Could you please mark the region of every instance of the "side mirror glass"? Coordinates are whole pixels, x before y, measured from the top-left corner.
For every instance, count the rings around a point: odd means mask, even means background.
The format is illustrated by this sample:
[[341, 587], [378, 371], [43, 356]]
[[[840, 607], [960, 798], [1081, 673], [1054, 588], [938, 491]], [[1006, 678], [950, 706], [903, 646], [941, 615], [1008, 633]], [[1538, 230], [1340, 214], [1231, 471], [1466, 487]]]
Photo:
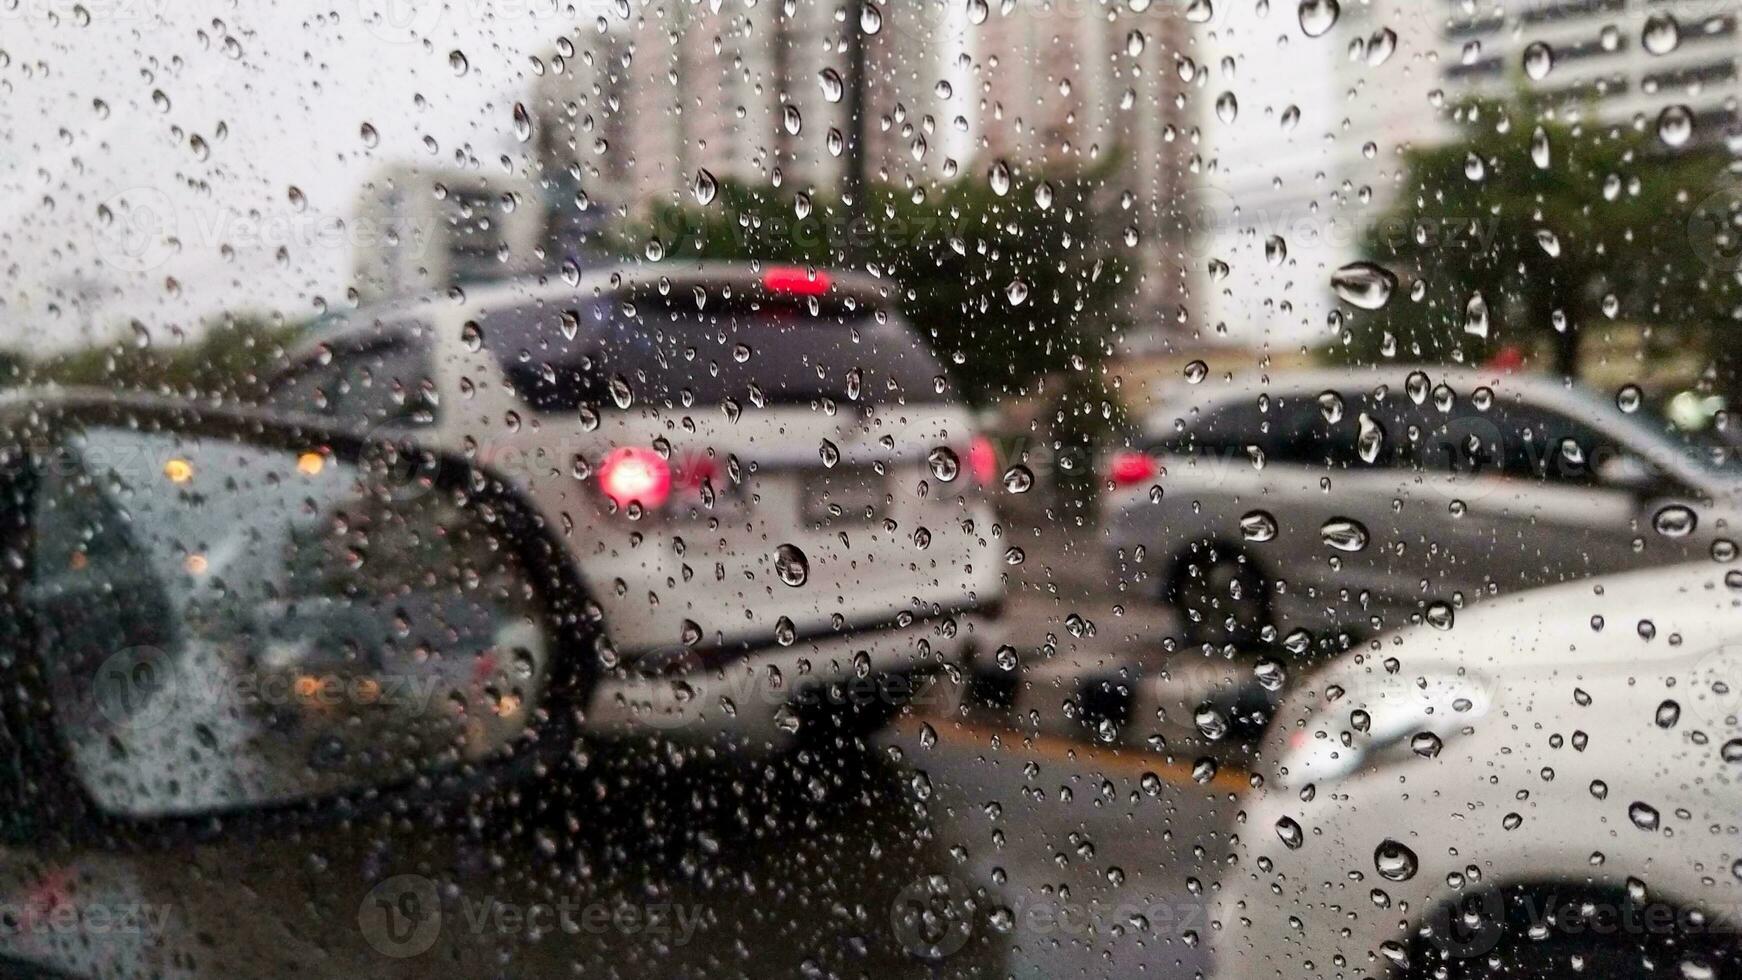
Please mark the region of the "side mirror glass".
[[515, 758], [549, 714], [558, 639], [545, 579], [533, 570], [498, 508], [430, 479], [405, 480], [403, 461], [365, 452], [348, 457], [324, 447], [109, 426], [89, 426], [65, 434], [34, 463], [22, 515], [29, 556], [21, 597], [68, 780], [101, 815], [133, 821], [247, 811], [479, 772]]

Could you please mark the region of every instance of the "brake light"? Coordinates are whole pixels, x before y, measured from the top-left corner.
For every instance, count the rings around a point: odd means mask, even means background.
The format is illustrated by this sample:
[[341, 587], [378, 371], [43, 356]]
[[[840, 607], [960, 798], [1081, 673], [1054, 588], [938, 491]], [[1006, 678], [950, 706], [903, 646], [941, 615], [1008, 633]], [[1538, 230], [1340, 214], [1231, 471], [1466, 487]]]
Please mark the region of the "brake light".
[[1159, 466], [1155, 459], [1144, 453], [1130, 451], [1118, 452], [1113, 456], [1108, 469], [1108, 477], [1116, 487], [1126, 487], [1150, 481], [1159, 474]]
[[770, 292], [806, 296], [821, 296], [827, 292], [831, 284], [831, 278], [828, 273], [820, 270], [813, 273], [801, 268], [793, 267], [771, 267], [764, 273], [763, 284]]
[[968, 456], [969, 468], [975, 480], [982, 485], [989, 485], [997, 479], [997, 467], [996, 450], [991, 440], [984, 436], [975, 436], [970, 443]]
[[620, 507], [627, 507], [634, 502], [647, 510], [662, 507], [669, 497], [672, 486], [672, 472], [666, 461], [651, 449], [640, 447], [625, 447], [612, 451], [601, 464], [599, 471], [600, 487], [607, 497]]

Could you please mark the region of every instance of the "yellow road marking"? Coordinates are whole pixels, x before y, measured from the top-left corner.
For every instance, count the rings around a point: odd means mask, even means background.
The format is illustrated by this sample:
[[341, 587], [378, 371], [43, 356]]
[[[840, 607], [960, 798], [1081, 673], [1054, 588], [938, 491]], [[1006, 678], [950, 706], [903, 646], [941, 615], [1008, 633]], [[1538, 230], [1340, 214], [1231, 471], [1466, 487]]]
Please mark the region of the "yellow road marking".
[[995, 739], [1003, 747], [1053, 761], [1092, 766], [1108, 773], [1136, 778], [1151, 772], [1172, 785], [1240, 793], [1250, 788], [1249, 774], [1239, 769], [1221, 766], [1208, 783], [1199, 784], [1192, 774], [1192, 766], [1159, 754], [1129, 747], [1100, 746], [1057, 735], [1021, 731], [949, 718], [907, 716], [897, 720], [895, 728], [905, 736], [916, 737], [924, 723], [931, 723], [940, 740], [952, 743], [990, 747]]

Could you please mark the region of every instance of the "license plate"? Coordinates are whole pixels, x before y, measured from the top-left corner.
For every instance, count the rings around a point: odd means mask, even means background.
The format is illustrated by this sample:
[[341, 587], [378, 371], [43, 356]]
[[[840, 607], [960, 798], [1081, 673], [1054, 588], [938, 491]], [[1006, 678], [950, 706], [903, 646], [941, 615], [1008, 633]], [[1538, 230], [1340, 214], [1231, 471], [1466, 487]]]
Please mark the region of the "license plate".
[[847, 522], [861, 523], [874, 519], [884, 507], [885, 477], [868, 467], [838, 467], [831, 469], [807, 471], [802, 486], [802, 505], [804, 518], [813, 525]]

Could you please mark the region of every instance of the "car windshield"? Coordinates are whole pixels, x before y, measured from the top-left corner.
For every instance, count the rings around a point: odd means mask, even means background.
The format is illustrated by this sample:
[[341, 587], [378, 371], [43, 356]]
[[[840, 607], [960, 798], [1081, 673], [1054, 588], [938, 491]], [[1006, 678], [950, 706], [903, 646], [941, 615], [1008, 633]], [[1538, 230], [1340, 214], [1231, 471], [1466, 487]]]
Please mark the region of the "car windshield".
[[1742, 980], [1742, 365], [1742, 0], [0, 0], [0, 604], [0, 977], [325, 977], [1276, 980]]

